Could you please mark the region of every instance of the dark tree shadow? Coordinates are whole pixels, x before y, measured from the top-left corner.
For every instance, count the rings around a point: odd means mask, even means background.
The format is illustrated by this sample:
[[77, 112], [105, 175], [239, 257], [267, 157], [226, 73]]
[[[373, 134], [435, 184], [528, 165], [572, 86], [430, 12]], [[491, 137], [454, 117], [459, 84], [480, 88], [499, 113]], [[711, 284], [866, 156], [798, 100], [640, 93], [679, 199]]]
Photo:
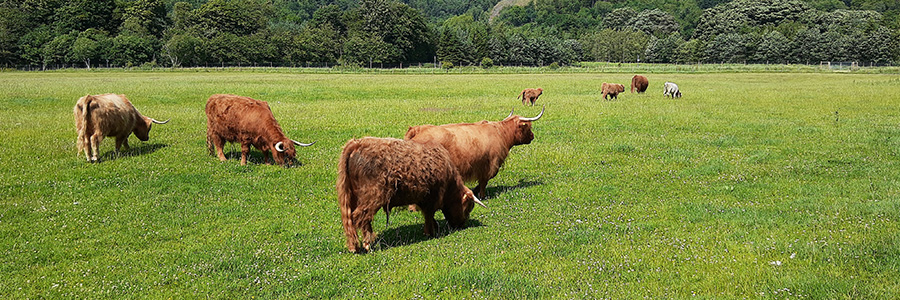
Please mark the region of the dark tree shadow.
[[381, 251], [396, 247], [402, 247], [435, 238], [439, 238], [451, 235], [458, 231], [470, 228], [484, 226], [479, 220], [469, 219], [466, 223], [466, 227], [458, 229], [452, 229], [446, 220], [437, 220], [438, 225], [438, 229], [434, 237], [429, 237], [424, 234], [424, 223], [413, 224], [396, 227], [390, 227], [379, 233], [376, 239], [375, 245], [373, 248], [373, 252]]
[[520, 189], [538, 185], [544, 185], [543, 181], [538, 180], [536, 181], [528, 181], [524, 179], [520, 179], [516, 185], [504, 186], [497, 186], [491, 187], [489, 186], [486, 190], [487, 198], [494, 198], [504, 193]]
[[104, 153], [98, 157], [99, 161], [111, 161], [122, 158], [138, 156], [149, 154], [153, 153], [160, 149], [164, 148], [169, 146], [166, 144], [160, 144], [156, 143], [152, 144], [148, 143], [141, 143], [140, 146], [134, 147], [124, 151], [116, 151], [114, 150]]

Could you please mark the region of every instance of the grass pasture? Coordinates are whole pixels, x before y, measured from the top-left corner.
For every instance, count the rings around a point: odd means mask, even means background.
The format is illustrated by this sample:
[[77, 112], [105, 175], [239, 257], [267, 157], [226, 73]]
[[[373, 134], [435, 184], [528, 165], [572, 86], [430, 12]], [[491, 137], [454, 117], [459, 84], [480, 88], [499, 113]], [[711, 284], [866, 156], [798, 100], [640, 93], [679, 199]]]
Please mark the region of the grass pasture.
[[[0, 72], [0, 209], [0, 298], [331, 298], [685, 298], [899, 298], [900, 289], [900, 76], [871, 74], [649, 74], [650, 88], [647, 94], [621, 94], [618, 101], [600, 100], [600, 82], [630, 83], [631, 74], [481, 74], [458, 75], [296, 74], [277, 72], [131, 72]], [[475, 207], [467, 229], [450, 232], [440, 213], [441, 237], [425, 239], [420, 215], [395, 210], [387, 227], [380, 212], [373, 226], [381, 239], [375, 252], [358, 256], [346, 252], [334, 188], [338, 154], [347, 139], [366, 136], [401, 137], [409, 125], [500, 120], [514, 107], [517, 114], [533, 117], [541, 107], [523, 107], [515, 97], [524, 87], [542, 87], [545, 91], [537, 103], [546, 105], [545, 117], [534, 123], [536, 139], [529, 145], [514, 147], [500, 174], [488, 184], [487, 209]], [[204, 103], [213, 93], [233, 93], [267, 101], [290, 137], [316, 145], [298, 150], [299, 167], [287, 168], [261, 164], [259, 151], [247, 166], [239, 166], [239, 146], [227, 150], [230, 159], [222, 164], [206, 152]], [[101, 143], [102, 163], [90, 164], [76, 154], [72, 107], [79, 96], [106, 92], [125, 93], [142, 113], [171, 123], [153, 126], [148, 143], [130, 137], [131, 150], [114, 154], [114, 138]], [[676, 81], [685, 95], [675, 101], [662, 96], [662, 82]]]

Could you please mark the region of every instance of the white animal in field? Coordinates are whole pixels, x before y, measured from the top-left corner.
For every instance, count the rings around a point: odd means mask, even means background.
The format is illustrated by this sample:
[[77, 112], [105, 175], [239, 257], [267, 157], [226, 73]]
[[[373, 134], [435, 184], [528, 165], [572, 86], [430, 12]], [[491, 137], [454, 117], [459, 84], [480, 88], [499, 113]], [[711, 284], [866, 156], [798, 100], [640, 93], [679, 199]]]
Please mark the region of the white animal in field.
[[665, 82], [664, 85], [664, 94], [665, 96], [669, 96], [673, 98], [680, 98], [682, 95], [678, 87], [675, 83], [669, 82]]

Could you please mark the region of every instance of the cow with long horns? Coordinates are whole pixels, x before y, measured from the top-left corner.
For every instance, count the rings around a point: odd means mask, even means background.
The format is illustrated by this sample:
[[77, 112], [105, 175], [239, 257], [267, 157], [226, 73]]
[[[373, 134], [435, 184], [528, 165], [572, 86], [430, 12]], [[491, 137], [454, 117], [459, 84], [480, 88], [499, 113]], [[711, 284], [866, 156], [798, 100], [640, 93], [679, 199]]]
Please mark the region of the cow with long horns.
[[89, 162], [98, 162], [99, 146], [104, 137], [116, 137], [115, 148], [118, 152], [123, 144], [126, 150], [129, 148], [128, 138], [132, 133], [141, 141], [149, 141], [149, 132], [153, 124], [164, 124], [169, 121], [159, 121], [141, 114], [123, 94], [87, 95], [79, 99], [73, 109], [77, 135], [77, 148], [79, 153], [84, 151], [86, 158]]
[[369, 252], [374, 241], [374, 236], [371, 223], [378, 210], [383, 210], [388, 216], [392, 207], [407, 205], [415, 205], [421, 208], [424, 219], [424, 231], [426, 235], [433, 236], [437, 227], [433, 214], [440, 209], [451, 227], [460, 228], [464, 226], [475, 203], [484, 206], [464, 184], [462, 179], [450, 160], [450, 154], [438, 144], [424, 144], [391, 138], [377, 138], [367, 137], [348, 141], [344, 146], [339, 161], [336, 187], [338, 196], [343, 228], [345, 233], [348, 250], [352, 252], [360, 252], [358, 230], [362, 230], [364, 249]]
[[475, 189], [476, 195], [481, 198], [486, 197], [486, 187], [489, 180], [496, 176], [513, 146], [528, 144], [535, 138], [532, 129], [532, 122], [541, 118], [544, 112], [544, 106], [541, 111], [536, 117], [529, 118], [513, 115], [512, 111], [504, 120], [496, 122], [483, 121], [476, 123], [463, 123], [439, 125], [423, 125], [410, 127], [405, 135], [404, 139], [424, 143], [438, 143], [448, 150], [453, 164], [465, 181], [477, 180], [478, 184]]
[[241, 96], [225, 94], [216, 94], [209, 97], [205, 109], [207, 117], [207, 145], [211, 155], [214, 151], [221, 162], [226, 160], [223, 149], [225, 142], [240, 143], [241, 147], [241, 166], [246, 164], [251, 145], [264, 153], [264, 163], [269, 163], [269, 158], [266, 153], [270, 153], [275, 163], [282, 165], [292, 164], [296, 154], [295, 145], [305, 147], [315, 143], [302, 143], [288, 138], [276, 120], [267, 102]]

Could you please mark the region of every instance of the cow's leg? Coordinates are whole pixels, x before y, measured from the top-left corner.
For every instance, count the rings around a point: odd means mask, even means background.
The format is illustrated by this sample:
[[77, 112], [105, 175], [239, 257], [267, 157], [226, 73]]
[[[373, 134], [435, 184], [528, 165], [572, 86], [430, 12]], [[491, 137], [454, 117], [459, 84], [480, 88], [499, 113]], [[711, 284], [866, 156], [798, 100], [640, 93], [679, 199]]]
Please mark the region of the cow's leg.
[[267, 165], [271, 165], [270, 160], [270, 156], [272, 156], [272, 161], [274, 161], [274, 152], [270, 150], [271, 151], [264, 151], [262, 152], [263, 154], [264, 163]]
[[478, 185], [475, 187], [474, 192], [477, 196], [477, 197], [481, 199], [485, 199], [486, 197], [486, 187], [489, 179], [479, 179], [478, 181]]
[[436, 228], [437, 228], [437, 224], [434, 218], [435, 210], [432, 208], [426, 208], [422, 207], [422, 213], [424, 220], [424, 232], [426, 236], [434, 237]]
[[91, 151], [90, 136], [85, 135], [83, 136], [79, 136], [80, 142], [87, 161], [91, 163]]
[[250, 145], [246, 143], [242, 143], [241, 146], [241, 166], [246, 165], [248, 154], [249, 156], [250, 146]]
[[376, 212], [380, 209], [376, 207], [368, 206], [363, 207], [359, 206], [352, 214], [357, 230], [358, 229], [362, 232], [363, 246], [366, 251], [371, 251], [371, 248], [375, 240], [375, 236], [372, 227], [372, 221]]
[[123, 138], [124, 137], [117, 136], [116, 139], [115, 144], [116, 142], [115, 148], [117, 152], [119, 152], [121, 148], [122, 144], [123, 145], [126, 147], [123, 149], [127, 151], [130, 147], [128, 144], [128, 141], [127, 136]]
[[93, 162], [98, 162], [99, 145], [103, 138], [102, 134], [96, 133], [91, 136], [90, 141], [90, 145], [92, 152], [91, 161]]
[[215, 152], [220, 161], [225, 161], [226, 159], [225, 155], [224, 154], [224, 148], [225, 142], [221, 137], [215, 136], [210, 139], [210, 141], [215, 150]]
[[91, 136], [91, 161], [93, 162], [97, 162], [97, 153], [100, 153], [100, 142], [103, 141], [103, 136], [99, 134], [95, 134]]

